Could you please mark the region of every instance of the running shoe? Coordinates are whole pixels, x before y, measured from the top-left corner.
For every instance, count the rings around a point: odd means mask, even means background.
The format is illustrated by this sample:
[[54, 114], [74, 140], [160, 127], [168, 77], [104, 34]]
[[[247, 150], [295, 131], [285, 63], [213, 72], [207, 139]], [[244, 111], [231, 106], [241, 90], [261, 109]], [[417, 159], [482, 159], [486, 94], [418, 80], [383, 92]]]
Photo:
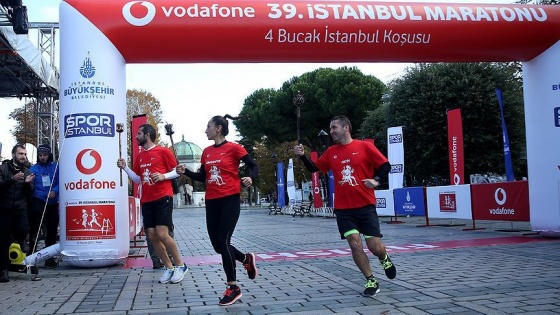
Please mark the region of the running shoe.
[[374, 277], [370, 277], [372, 278], [368, 278], [365, 285], [365, 289], [363, 293], [363, 295], [369, 296], [373, 296], [379, 292], [380, 290], [378, 282]]
[[221, 306], [226, 306], [231, 305], [237, 301], [238, 299], [242, 297], [242, 294], [240, 289], [238, 286], [234, 289], [231, 288], [231, 286], [228, 286], [225, 291], [223, 297], [220, 299], [219, 304]]
[[396, 276], [397, 272], [396, 268], [392, 262], [388, 254], [386, 254], [385, 259], [380, 260], [380, 262], [383, 268], [388, 279], [394, 279]]
[[252, 253], [248, 253], [246, 254], [245, 255], [245, 261], [243, 265], [247, 272], [249, 279], [254, 280], [257, 276], [258, 274], [256, 265], [255, 260], [255, 255]]
[[170, 280], [171, 283], [178, 283], [182, 281], [185, 275], [188, 271], [189, 270], [186, 264], [184, 262], [182, 266], [175, 266], [173, 270], [173, 274]]
[[163, 283], [164, 284], [169, 283], [174, 273], [174, 267], [173, 269], [165, 268], [163, 274], [159, 279], [159, 283]]

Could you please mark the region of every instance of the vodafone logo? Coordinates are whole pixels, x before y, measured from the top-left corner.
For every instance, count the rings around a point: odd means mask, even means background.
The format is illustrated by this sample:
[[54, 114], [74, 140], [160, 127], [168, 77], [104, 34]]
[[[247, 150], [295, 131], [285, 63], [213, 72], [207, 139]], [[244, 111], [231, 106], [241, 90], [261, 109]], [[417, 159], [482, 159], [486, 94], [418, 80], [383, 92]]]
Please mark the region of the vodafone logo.
[[495, 190], [494, 197], [497, 204], [501, 206], [504, 205], [507, 199], [507, 196], [505, 191], [503, 188], [499, 188]]
[[[86, 175], [91, 175], [95, 173], [100, 169], [102, 164], [102, 160], [100, 154], [96, 151], [92, 149], [85, 149], [80, 151], [76, 158], [76, 165], [78, 170], [82, 173]], [[85, 157], [86, 153], [89, 153], [87, 157]]]
[[461, 182], [461, 178], [459, 174], [454, 174], [453, 181], [454, 179], [454, 184], [457, 185], [459, 185]]
[[[144, 26], [150, 23], [154, 18], [156, 14], [156, 10], [155, 6], [151, 3], [147, 1], [132, 1], [125, 4], [122, 9], [122, 14], [125, 20], [134, 26]], [[147, 9], [146, 15], [144, 17], [138, 18], [132, 15], [131, 8], [138, 3]]]

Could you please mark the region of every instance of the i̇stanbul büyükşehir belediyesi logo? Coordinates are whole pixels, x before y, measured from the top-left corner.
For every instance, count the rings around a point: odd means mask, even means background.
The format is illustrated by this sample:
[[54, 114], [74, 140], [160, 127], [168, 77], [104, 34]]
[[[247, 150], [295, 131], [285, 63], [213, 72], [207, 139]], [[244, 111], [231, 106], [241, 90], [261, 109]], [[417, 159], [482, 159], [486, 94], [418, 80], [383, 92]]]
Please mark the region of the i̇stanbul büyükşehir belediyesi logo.
[[84, 99], [105, 99], [110, 96], [114, 96], [115, 92], [103, 79], [99, 79], [93, 80], [93, 78], [96, 74], [97, 70], [90, 56], [90, 52], [88, 50], [87, 55], [79, 69], [79, 73], [83, 80], [75, 81], [70, 83], [70, 87], [64, 88], [62, 95], [64, 97], [69, 97], [73, 100]]
[[[147, 1], [132, 1], [125, 4], [122, 9], [122, 14], [125, 20], [129, 23], [134, 26], [144, 26], [151, 22], [154, 18], [156, 14], [156, 10], [155, 6], [151, 3]], [[146, 16], [140, 18], [136, 17], [132, 14], [132, 6], [138, 3], [147, 9]]]

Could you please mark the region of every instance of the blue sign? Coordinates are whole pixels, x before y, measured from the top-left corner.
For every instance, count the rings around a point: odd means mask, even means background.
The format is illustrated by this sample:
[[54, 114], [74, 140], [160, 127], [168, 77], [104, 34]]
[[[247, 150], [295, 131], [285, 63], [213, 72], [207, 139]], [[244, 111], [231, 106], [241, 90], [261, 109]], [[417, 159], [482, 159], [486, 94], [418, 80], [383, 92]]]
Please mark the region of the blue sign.
[[394, 189], [394, 201], [395, 213], [398, 217], [400, 215], [421, 216], [425, 216], [426, 214], [425, 200], [424, 191], [424, 187], [408, 187], [406, 188], [402, 188]]
[[114, 115], [110, 114], [96, 113], [75, 113], [77, 114], [68, 115], [64, 117], [65, 138], [94, 136], [107, 137], [114, 137], [115, 133], [115, 128]]
[[554, 115], [555, 127], [560, 127], [560, 107], [556, 107], [555, 109], [554, 107]]

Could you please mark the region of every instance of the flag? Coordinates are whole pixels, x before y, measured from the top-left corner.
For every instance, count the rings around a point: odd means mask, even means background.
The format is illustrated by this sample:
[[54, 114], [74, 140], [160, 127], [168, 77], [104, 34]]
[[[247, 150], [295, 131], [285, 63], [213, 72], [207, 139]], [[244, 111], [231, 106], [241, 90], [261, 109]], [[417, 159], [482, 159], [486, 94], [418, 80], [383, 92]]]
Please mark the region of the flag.
[[285, 196], [284, 177], [284, 166], [283, 162], [278, 162], [276, 166], [277, 168], [277, 194], [278, 206], [283, 208], [286, 204]]
[[289, 202], [289, 205], [295, 205], [296, 201], [295, 198], [296, 198], [295, 194], [296, 194], [295, 184], [294, 177], [293, 163], [293, 159], [290, 158], [289, 161], [287, 172], [287, 190]]
[[512, 163], [511, 156], [509, 140], [507, 132], [506, 125], [504, 117], [504, 111], [503, 106], [502, 93], [500, 89], [496, 88], [496, 92], [500, 108], [501, 118], [502, 133], [503, 137], [504, 153], [505, 164], [507, 181], [514, 181], [514, 176]]
[[448, 138], [449, 166], [450, 172], [450, 183], [454, 185], [461, 185], [465, 183], [464, 176], [464, 145], [461, 110], [459, 109], [447, 110]]

